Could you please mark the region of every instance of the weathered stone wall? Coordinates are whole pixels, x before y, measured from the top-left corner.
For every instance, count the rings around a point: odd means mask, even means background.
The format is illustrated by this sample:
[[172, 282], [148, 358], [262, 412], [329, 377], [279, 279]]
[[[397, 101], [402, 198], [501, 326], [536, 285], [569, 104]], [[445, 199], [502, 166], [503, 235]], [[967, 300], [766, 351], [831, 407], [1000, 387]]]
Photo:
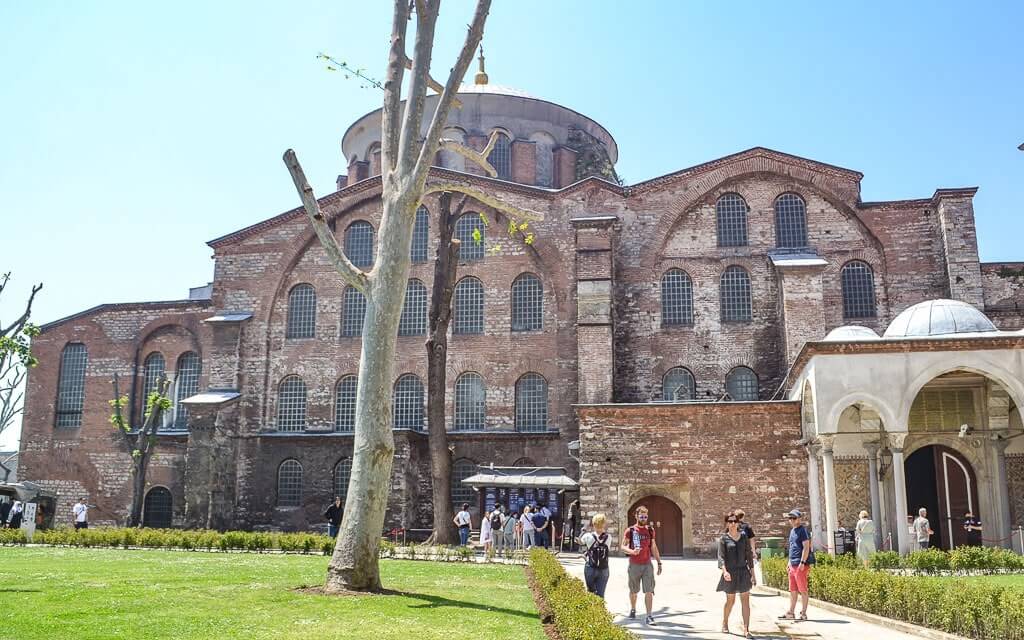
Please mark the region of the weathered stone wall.
[[1011, 527], [1024, 527], [1024, 454], [1006, 455], [1009, 490], [1011, 518]]
[[867, 460], [860, 458], [837, 458], [834, 463], [836, 480], [837, 516], [838, 526], [850, 529], [854, 528], [859, 518], [859, 511], [864, 510], [871, 512], [870, 491], [868, 476]]
[[1024, 262], [1010, 262], [1008, 263], [985, 263], [981, 265], [982, 282], [984, 290], [985, 312], [997, 326], [1004, 330], [1016, 330], [1024, 328]]

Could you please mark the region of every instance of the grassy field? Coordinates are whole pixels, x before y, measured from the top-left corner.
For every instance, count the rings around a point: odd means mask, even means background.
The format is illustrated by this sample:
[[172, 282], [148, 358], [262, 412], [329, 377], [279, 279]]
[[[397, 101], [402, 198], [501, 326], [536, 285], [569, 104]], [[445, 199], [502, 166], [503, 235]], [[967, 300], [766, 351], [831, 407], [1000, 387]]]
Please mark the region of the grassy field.
[[522, 567], [387, 560], [381, 561], [383, 584], [403, 595], [334, 597], [297, 592], [296, 587], [322, 585], [328, 561], [327, 557], [158, 551], [0, 547], [0, 638], [17, 640], [198, 638], [313, 639], [356, 638], [378, 640], [449, 640], [490, 638], [541, 640], [545, 638]]
[[969, 579], [1003, 586], [1013, 586], [1024, 590], [1024, 574], [1007, 574], [1005, 575], [975, 576]]

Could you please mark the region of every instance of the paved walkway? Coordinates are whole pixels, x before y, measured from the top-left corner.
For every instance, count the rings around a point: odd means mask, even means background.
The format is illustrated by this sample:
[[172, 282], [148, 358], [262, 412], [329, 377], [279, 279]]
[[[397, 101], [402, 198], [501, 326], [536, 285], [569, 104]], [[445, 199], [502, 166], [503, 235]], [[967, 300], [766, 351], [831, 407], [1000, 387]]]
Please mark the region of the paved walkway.
[[[658, 578], [654, 607], [656, 626], [643, 626], [644, 607], [642, 594], [638, 595], [637, 620], [628, 620], [629, 605], [626, 578], [627, 558], [611, 558], [611, 576], [606, 592], [606, 602], [617, 623], [630, 629], [641, 638], [679, 638], [709, 640], [736, 639], [737, 635], [727, 635], [720, 632], [724, 595], [715, 591], [719, 575], [716, 563], [710, 560], [665, 560], [662, 575]], [[916, 636], [844, 616], [811, 606], [808, 612], [809, 621], [796, 623], [776, 620], [788, 607], [788, 598], [758, 593], [751, 593], [751, 633], [760, 640], [799, 638], [837, 640], [910, 640]], [[566, 554], [562, 557], [563, 566], [572, 574], [583, 580], [583, 564], [579, 557]], [[736, 634], [743, 630], [738, 599], [730, 623], [730, 629]]]

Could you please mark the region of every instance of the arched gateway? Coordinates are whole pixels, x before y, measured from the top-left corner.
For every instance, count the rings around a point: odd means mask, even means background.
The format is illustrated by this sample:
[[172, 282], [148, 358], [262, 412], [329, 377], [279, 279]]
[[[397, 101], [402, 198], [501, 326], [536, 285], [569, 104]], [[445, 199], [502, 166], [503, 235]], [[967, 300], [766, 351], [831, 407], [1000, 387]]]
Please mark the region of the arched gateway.
[[916, 450], [905, 461], [905, 471], [908, 507], [912, 515], [916, 515], [919, 508], [926, 507], [932, 529], [935, 533], [931, 539], [931, 545], [947, 549], [966, 544], [967, 540], [962, 524], [964, 514], [969, 511], [977, 517], [984, 517], [979, 512], [979, 505], [977, 479], [972, 466], [963, 456], [951, 448], [941, 445], [929, 445]]
[[649, 521], [655, 528], [658, 547], [662, 555], [671, 556], [678, 556], [683, 554], [683, 518], [681, 509], [673, 502], [667, 498], [655, 495], [651, 495], [641, 499], [632, 504], [628, 511], [629, 524], [633, 525], [635, 509], [640, 505], [647, 506], [650, 517]]

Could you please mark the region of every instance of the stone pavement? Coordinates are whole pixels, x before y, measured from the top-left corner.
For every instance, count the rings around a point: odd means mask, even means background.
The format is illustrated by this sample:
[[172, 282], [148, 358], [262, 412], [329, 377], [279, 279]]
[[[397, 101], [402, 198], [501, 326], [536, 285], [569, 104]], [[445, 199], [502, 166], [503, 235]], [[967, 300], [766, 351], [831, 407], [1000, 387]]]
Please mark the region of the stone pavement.
[[[724, 595], [715, 591], [720, 573], [714, 560], [664, 560], [663, 574], [658, 578], [654, 602], [655, 626], [649, 628], [641, 623], [644, 615], [643, 594], [638, 595], [637, 620], [628, 620], [629, 605], [626, 578], [627, 558], [611, 558], [610, 563], [611, 575], [606, 593], [606, 602], [617, 623], [629, 629], [643, 639], [682, 638], [693, 640], [715, 640], [736, 639], [742, 628], [738, 598], [730, 622], [731, 636], [720, 632]], [[917, 636], [851, 618], [811, 606], [808, 611], [809, 621], [796, 623], [776, 620], [788, 607], [788, 598], [759, 593], [751, 592], [751, 633], [760, 640], [798, 638], [836, 640], [909, 640]], [[563, 554], [561, 560], [569, 573], [583, 579], [583, 561], [575, 554]]]

